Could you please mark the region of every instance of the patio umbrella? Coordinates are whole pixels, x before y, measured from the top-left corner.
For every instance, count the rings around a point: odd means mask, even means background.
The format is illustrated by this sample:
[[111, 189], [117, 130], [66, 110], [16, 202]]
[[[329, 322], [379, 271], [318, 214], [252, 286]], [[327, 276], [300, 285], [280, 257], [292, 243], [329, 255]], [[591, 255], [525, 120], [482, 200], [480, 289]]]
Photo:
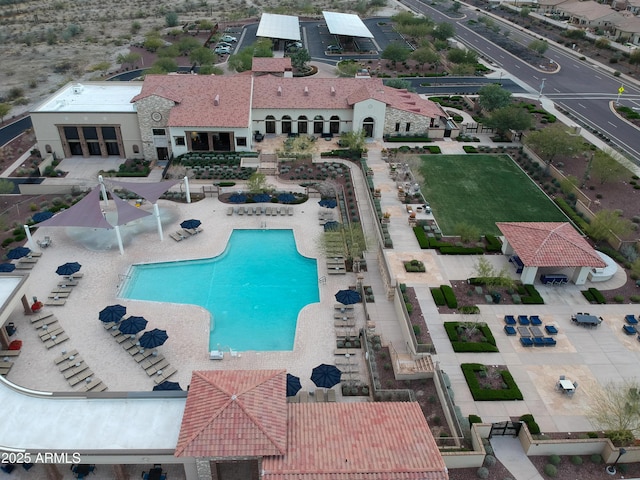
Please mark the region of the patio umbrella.
[[166, 331], [162, 330], [156, 328], [150, 331], [145, 332], [139, 339], [140, 346], [144, 348], [154, 348], [159, 346], [165, 343], [168, 338]]
[[196, 219], [190, 219], [184, 221], [180, 224], [181, 228], [188, 229], [196, 229], [201, 225], [201, 221]]
[[153, 391], [181, 391], [183, 390], [180, 386], [178, 382], [173, 382], [167, 380], [153, 387]]
[[342, 373], [335, 365], [321, 364], [313, 369], [311, 379], [317, 387], [324, 388], [331, 388], [340, 382]]
[[271, 200], [271, 196], [269, 194], [261, 193], [262, 194], [257, 194], [253, 195], [253, 198], [254, 202], [259, 203], [269, 202]]
[[14, 271], [16, 267], [14, 264], [10, 263], [4, 263], [0, 264], [0, 272], [10, 272]]
[[278, 201], [282, 203], [292, 203], [295, 201], [295, 197], [293, 194], [289, 193], [283, 193], [277, 196], [278, 200]]
[[78, 262], [67, 262], [57, 268], [56, 273], [62, 276], [70, 276], [76, 273], [80, 270], [81, 266]]
[[118, 329], [124, 334], [130, 335], [134, 335], [144, 330], [147, 324], [147, 320], [140, 316], [131, 316], [126, 319], [122, 321], [119, 325]]
[[6, 255], [8, 259], [19, 259], [28, 255], [32, 252], [31, 251], [30, 249], [26, 247], [18, 247], [8, 251]]
[[301, 383], [299, 377], [287, 373], [286, 382], [287, 389], [286, 394], [287, 397], [295, 396], [301, 388]]
[[246, 195], [242, 194], [234, 194], [230, 196], [229, 201], [231, 201], [233, 203], [245, 203], [247, 199]]
[[108, 306], [99, 312], [99, 320], [105, 323], [115, 323], [119, 322], [123, 318], [126, 313], [126, 307], [119, 304]]
[[334, 295], [337, 301], [345, 305], [349, 305], [361, 302], [361, 295], [357, 291], [349, 289], [341, 290]]
[[336, 200], [332, 199], [323, 199], [318, 202], [321, 207], [330, 208], [334, 208], [338, 205], [337, 204]]
[[32, 219], [34, 223], [39, 223], [44, 221], [47, 220], [53, 216], [53, 212], [47, 211], [41, 211], [43, 212], [38, 212], [33, 215]]
[[340, 223], [336, 221], [329, 221], [325, 223], [323, 227], [325, 232], [330, 231], [335, 231], [339, 230], [340, 226]]

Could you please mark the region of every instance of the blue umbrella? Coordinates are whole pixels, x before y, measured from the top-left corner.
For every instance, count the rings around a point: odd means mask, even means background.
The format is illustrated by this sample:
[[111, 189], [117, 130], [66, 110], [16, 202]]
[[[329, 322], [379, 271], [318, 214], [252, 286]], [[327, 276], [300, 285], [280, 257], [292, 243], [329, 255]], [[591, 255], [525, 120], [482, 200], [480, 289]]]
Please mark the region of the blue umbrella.
[[9, 263], [4, 263], [0, 264], [0, 272], [10, 272], [14, 271], [16, 267], [15, 264]]
[[311, 379], [317, 387], [324, 388], [331, 388], [340, 382], [342, 373], [335, 365], [321, 364], [313, 369]]
[[340, 229], [340, 223], [336, 221], [329, 221], [324, 224], [324, 231], [336, 231]]
[[278, 201], [282, 203], [292, 203], [295, 201], [295, 197], [293, 194], [289, 193], [283, 193], [277, 196], [278, 200]]
[[261, 193], [262, 194], [257, 194], [253, 195], [253, 198], [254, 202], [259, 203], [269, 202], [271, 200], [271, 196], [269, 194]]
[[134, 335], [144, 330], [147, 324], [147, 320], [140, 316], [131, 316], [126, 319], [122, 321], [119, 325], [118, 329], [124, 334], [130, 335]]
[[76, 273], [80, 270], [81, 266], [78, 262], [67, 262], [57, 268], [56, 273], [62, 276], [70, 276]]
[[144, 348], [154, 348], [159, 346], [165, 343], [168, 338], [166, 331], [162, 330], [156, 328], [150, 331], [145, 332], [139, 339], [140, 346]]
[[338, 205], [337, 204], [336, 200], [332, 199], [323, 199], [318, 202], [321, 207], [330, 208], [334, 208]]
[[242, 194], [234, 194], [230, 196], [229, 200], [233, 203], [245, 203], [247, 199], [246, 195]]
[[167, 380], [153, 387], [153, 391], [182, 391], [182, 389], [179, 384], [178, 382], [172, 382]]
[[287, 373], [286, 382], [286, 396], [289, 397], [295, 396], [302, 387], [299, 377]]
[[361, 295], [357, 291], [349, 289], [341, 290], [334, 295], [337, 301], [345, 305], [349, 305], [361, 302]]
[[115, 323], [119, 322], [123, 318], [126, 313], [126, 307], [119, 304], [108, 306], [99, 312], [99, 320], [105, 323]]
[[196, 229], [201, 225], [201, 221], [196, 219], [190, 219], [184, 221], [180, 224], [181, 228], [188, 229]]
[[28, 255], [32, 252], [31, 251], [30, 249], [26, 247], [18, 247], [9, 251], [6, 255], [8, 259], [19, 259]]
[[38, 212], [33, 215], [32, 219], [34, 223], [39, 223], [44, 221], [47, 220], [53, 216], [53, 212], [47, 211], [41, 211], [43, 212]]

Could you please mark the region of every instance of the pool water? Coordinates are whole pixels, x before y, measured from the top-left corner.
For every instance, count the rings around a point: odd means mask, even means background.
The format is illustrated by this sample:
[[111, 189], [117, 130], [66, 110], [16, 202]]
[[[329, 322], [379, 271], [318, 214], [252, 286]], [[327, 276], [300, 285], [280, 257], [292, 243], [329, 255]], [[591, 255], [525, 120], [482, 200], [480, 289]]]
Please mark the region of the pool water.
[[240, 351], [254, 350], [258, 351], [293, 350], [298, 314], [305, 305], [319, 301], [317, 260], [301, 256], [297, 250], [292, 230], [233, 230], [224, 253], [216, 258], [187, 261], [168, 262], [133, 266], [128, 280], [122, 291], [122, 297], [129, 299], [200, 305], [211, 312], [210, 350], [229, 348]]

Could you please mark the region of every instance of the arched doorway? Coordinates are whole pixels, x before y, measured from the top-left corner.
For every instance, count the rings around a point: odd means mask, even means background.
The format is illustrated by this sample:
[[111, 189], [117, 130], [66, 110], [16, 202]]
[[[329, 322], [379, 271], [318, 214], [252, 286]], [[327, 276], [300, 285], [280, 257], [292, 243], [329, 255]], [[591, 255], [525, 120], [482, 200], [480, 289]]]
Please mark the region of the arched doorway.
[[275, 117], [272, 115], [268, 115], [265, 120], [265, 129], [267, 134], [275, 134], [276, 132], [276, 124]]
[[363, 120], [363, 125], [362, 123], [363, 130], [365, 133], [365, 137], [369, 138], [373, 137], [374, 127], [375, 122], [373, 118], [372, 117], [368, 117]]
[[330, 129], [329, 132], [333, 134], [339, 134], [340, 130], [340, 120], [339, 116], [333, 115], [335, 116], [331, 116], [329, 125]]
[[286, 115], [282, 117], [281, 125], [282, 133], [284, 134], [288, 134], [292, 132], [291, 116]]
[[303, 115], [298, 117], [298, 121], [297, 132], [299, 134], [307, 134], [308, 132], [308, 120], [306, 116]]
[[313, 132], [315, 134], [320, 134], [324, 133], [324, 120], [322, 116], [318, 115], [314, 117]]

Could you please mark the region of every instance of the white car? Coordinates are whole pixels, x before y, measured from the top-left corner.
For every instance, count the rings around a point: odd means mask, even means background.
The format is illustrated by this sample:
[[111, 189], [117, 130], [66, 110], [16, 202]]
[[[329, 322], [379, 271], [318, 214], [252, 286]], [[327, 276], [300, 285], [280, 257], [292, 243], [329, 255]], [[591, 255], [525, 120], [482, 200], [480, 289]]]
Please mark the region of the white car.
[[228, 54], [230, 54], [231, 51], [229, 47], [223, 46], [218, 46], [214, 49], [214, 53], [221, 55]]
[[226, 42], [237, 42], [237, 38], [230, 35], [226, 34], [219, 40]]

